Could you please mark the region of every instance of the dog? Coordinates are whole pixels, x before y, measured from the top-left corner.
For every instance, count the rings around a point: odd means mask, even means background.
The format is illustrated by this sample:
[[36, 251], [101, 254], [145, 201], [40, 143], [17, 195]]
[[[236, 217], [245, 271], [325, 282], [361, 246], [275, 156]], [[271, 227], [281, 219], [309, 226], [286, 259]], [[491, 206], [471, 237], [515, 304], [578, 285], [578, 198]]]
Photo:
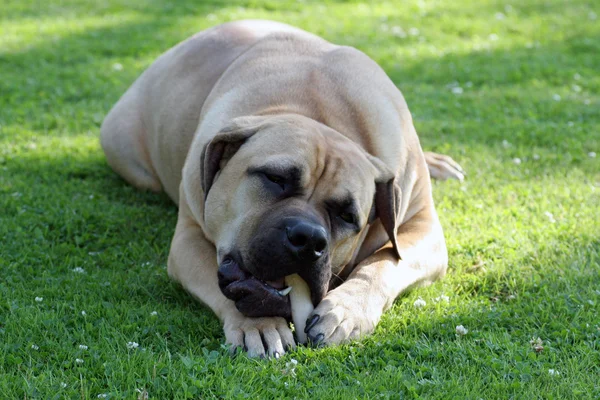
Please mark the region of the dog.
[[371, 334], [386, 309], [405, 291], [445, 276], [448, 250], [434, 205], [430, 177], [463, 179], [463, 170], [450, 157], [422, 151], [406, 102], [396, 86], [373, 60], [354, 48], [335, 45], [305, 31], [277, 22], [251, 20], [226, 23], [201, 32], [165, 52], [137, 79], [106, 116], [101, 128], [101, 142], [108, 164], [129, 183], [141, 189], [165, 192], [178, 206], [178, 218], [168, 260], [168, 275], [221, 319], [226, 340], [233, 348], [244, 348], [250, 356], [279, 356], [297, 345], [289, 323], [291, 310], [289, 299], [282, 290], [285, 276], [297, 273], [308, 285], [314, 310], [306, 322], [305, 332], [312, 344], [333, 345]]

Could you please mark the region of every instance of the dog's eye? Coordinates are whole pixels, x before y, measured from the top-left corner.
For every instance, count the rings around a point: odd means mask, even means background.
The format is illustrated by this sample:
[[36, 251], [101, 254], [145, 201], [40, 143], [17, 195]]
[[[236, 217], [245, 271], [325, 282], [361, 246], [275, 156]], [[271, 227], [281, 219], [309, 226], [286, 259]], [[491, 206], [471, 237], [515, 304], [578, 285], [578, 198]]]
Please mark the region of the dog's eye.
[[266, 178], [272, 182], [275, 183], [279, 184], [283, 182], [283, 178], [280, 177], [275, 175], [269, 174], [265, 174]]
[[355, 218], [354, 214], [353, 214], [349, 212], [343, 212], [338, 215], [340, 219], [349, 224], [355, 224], [356, 221]]
[[280, 186], [282, 188], [280, 189], [285, 189], [285, 179], [279, 176], [271, 174], [265, 173], [264, 175], [267, 180], [271, 182]]

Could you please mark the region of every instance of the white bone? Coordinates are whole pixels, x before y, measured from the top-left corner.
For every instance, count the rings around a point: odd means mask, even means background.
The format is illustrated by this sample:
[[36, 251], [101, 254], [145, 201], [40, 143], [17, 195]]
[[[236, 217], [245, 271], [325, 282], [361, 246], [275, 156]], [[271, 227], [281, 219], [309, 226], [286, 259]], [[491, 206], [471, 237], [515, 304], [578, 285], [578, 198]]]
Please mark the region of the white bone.
[[294, 325], [297, 338], [299, 343], [306, 343], [307, 339], [307, 336], [304, 331], [307, 319], [314, 309], [311, 299], [310, 289], [305, 281], [297, 274], [293, 274], [285, 277], [285, 284], [293, 289], [289, 294], [291, 305], [292, 318]]

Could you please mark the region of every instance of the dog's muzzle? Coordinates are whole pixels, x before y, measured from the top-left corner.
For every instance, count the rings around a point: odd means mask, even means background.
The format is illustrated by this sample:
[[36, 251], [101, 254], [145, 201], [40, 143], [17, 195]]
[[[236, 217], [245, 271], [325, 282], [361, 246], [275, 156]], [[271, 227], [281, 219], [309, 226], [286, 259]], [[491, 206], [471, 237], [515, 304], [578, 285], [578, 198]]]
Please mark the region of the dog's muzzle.
[[219, 286], [224, 295], [235, 302], [237, 309], [243, 314], [250, 317], [280, 316], [288, 319], [292, 318], [288, 294], [290, 289], [284, 287], [284, 277], [296, 273], [306, 281], [311, 291], [311, 299], [315, 307], [322, 300], [328, 289], [331, 276], [331, 268], [329, 264], [329, 238], [326, 229], [315, 221], [300, 217], [289, 217], [281, 219], [275, 226], [260, 226], [244, 255], [232, 253], [223, 258], [218, 271]]

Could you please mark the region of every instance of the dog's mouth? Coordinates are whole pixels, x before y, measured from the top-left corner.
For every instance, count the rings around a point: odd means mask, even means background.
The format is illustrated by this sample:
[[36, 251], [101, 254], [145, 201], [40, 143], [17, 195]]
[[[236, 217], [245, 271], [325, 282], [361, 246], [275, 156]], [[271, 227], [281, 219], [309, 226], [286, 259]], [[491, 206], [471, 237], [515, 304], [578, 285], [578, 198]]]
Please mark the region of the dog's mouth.
[[275, 291], [279, 295], [284, 297], [288, 295], [292, 291], [292, 287], [285, 287], [285, 278], [283, 277], [276, 280], [262, 280], [250, 274], [251, 278], [249, 279], [256, 279], [264, 285], [270, 291]]
[[276, 280], [271, 280], [263, 281], [259, 279], [259, 281], [260, 281], [266, 285], [276, 290], [279, 295], [283, 296], [287, 296], [290, 292], [292, 289], [292, 287], [286, 287], [285, 284], [285, 280], [283, 277]]
[[287, 296], [292, 289], [291, 287], [285, 287], [285, 277], [281, 277], [274, 280], [264, 280], [254, 275], [245, 268], [244, 268], [242, 263], [238, 262], [232, 257], [229, 256], [224, 258], [219, 268], [219, 282], [221, 286], [221, 278], [223, 278], [223, 283], [225, 287], [238, 281], [243, 281], [249, 279], [256, 279], [271, 291], [273, 291], [282, 296]]
[[289, 319], [291, 318], [291, 309], [288, 295], [292, 289], [291, 287], [286, 287], [284, 277], [282, 277], [272, 280], [263, 280], [253, 275], [243, 267], [241, 263], [231, 256], [225, 256], [218, 269], [218, 281], [220, 289], [226, 297], [234, 301], [237, 308], [241, 313], [247, 316], [252, 317], [280, 316]]

